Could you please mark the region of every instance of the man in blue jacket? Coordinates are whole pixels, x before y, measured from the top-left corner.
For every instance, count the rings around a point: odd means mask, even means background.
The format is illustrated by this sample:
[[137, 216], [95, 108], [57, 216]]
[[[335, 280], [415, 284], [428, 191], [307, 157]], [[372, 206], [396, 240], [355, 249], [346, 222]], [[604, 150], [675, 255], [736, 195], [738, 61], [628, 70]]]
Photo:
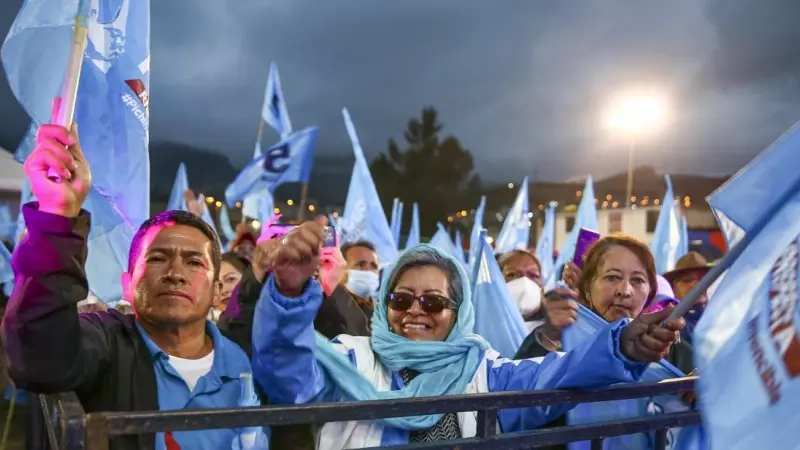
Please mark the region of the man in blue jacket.
[[[137, 232], [130, 248], [128, 272], [122, 275], [124, 298], [134, 305], [135, 315], [124, 315], [115, 310], [78, 315], [77, 304], [89, 295], [85, 267], [91, 216], [81, 208], [91, 186], [91, 173], [75, 133], [54, 125], [44, 125], [39, 129], [36, 148], [24, 164], [36, 201], [23, 206], [28, 233], [14, 253], [15, 286], [3, 320], [3, 338], [10, 362], [9, 374], [19, 388], [39, 393], [76, 392], [85, 411], [145, 411], [229, 407], [237, 407], [242, 389], [240, 375], [251, 373], [249, 360], [241, 348], [223, 336], [213, 323], [206, 321], [208, 312], [219, 300], [221, 285], [217, 279], [221, 264], [220, 249], [215, 232], [199, 218], [184, 211], [168, 211], [148, 219]], [[123, 436], [112, 439], [111, 449], [207, 449], [232, 448], [241, 431], [225, 429]], [[48, 178], [48, 171], [54, 171], [62, 177], [59, 183]]]

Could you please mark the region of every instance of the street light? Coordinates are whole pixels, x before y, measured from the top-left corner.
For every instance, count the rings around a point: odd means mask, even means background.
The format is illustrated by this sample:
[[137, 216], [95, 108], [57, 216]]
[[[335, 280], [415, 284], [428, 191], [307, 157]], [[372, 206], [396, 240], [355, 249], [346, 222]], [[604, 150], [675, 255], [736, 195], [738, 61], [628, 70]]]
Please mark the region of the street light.
[[654, 133], [666, 121], [667, 105], [665, 98], [653, 91], [645, 91], [627, 92], [617, 96], [611, 103], [606, 118], [606, 125], [612, 130], [625, 134], [629, 140], [629, 147], [626, 207], [630, 209], [633, 184], [633, 158], [636, 139], [648, 134]]

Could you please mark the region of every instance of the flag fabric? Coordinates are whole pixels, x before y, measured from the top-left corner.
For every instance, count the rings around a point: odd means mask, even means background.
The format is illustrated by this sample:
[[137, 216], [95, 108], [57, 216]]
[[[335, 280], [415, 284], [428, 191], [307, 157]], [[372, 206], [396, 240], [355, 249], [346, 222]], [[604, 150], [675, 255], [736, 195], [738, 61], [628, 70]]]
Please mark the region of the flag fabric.
[[[662, 395], [646, 398], [594, 403], [579, 404], [567, 414], [568, 425], [574, 425], [677, 412], [689, 410], [676, 395]], [[572, 350], [607, 324], [605, 320], [584, 306], [579, 304], [578, 318], [575, 323], [562, 332], [562, 345], [565, 352]], [[654, 433], [642, 433], [638, 434], [605, 438], [603, 445], [604, 450], [645, 450], [654, 448]], [[681, 371], [665, 360], [650, 364], [640, 381], [651, 382], [686, 376]], [[669, 429], [667, 435], [667, 449], [686, 450], [691, 443], [684, 438], [684, 448], [673, 445], [678, 441], [678, 437], [685, 429]], [[592, 447], [589, 441], [568, 444], [569, 450], [587, 450]]]
[[570, 232], [567, 239], [560, 250], [553, 272], [548, 280], [545, 284], [546, 288], [550, 289], [554, 287], [564, 267], [574, 256], [579, 232], [581, 228], [585, 228], [599, 231], [599, 226], [595, 202], [595, 197], [592, 178], [590, 175], [586, 180], [572, 230]]
[[14, 233], [16, 226], [16, 222], [13, 218], [11, 212], [11, 206], [5, 202], [4, 204], [0, 204], [0, 240], [6, 240], [13, 241]]
[[471, 273], [474, 272], [474, 267], [477, 263], [480, 255], [481, 244], [480, 239], [480, 235], [483, 228], [483, 220], [486, 204], [486, 196], [481, 196], [481, 199], [474, 216], [474, 221], [470, 237], [469, 260], [469, 264], [471, 269]]
[[460, 230], [456, 230], [454, 238], [454, 251], [455, 249], [457, 259], [467, 268], [467, 264], [463, 248], [462, 238]]
[[662, 274], [674, 269], [676, 262], [682, 255], [680, 252], [682, 229], [681, 221], [678, 213], [678, 209], [675, 203], [671, 178], [666, 174], [665, 179], [667, 187], [661, 206], [659, 215], [654, 232], [652, 240], [650, 244], [650, 248], [655, 260], [657, 273]]
[[363, 239], [369, 241], [375, 245], [381, 266], [393, 263], [398, 255], [398, 250], [370, 172], [354, 126], [346, 107], [342, 112], [347, 130], [352, 144], [356, 159], [353, 170], [341, 222], [342, 232], [340, 238], [342, 243], [351, 242]]
[[176, 175], [167, 205], [167, 210], [177, 210], [188, 211], [188, 207], [184, 196], [189, 187], [187, 170], [185, 165], [182, 161], [178, 167]]
[[415, 201], [412, 206], [412, 216], [411, 223], [405, 249], [409, 249], [417, 245], [421, 242], [420, 231], [420, 225], [419, 210], [418, 205]]
[[521, 315], [507, 288], [505, 280], [486, 237], [486, 232], [482, 231], [479, 237], [479, 249], [476, 263], [473, 268], [472, 281], [473, 285], [472, 300], [475, 311], [475, 333], [483, 336], [500, 355], [507, 358], [513, 358], [528, 333]]
[[262, 119], [274, 129], [278, 132], [282, 139], [287, 138], [293, 131], [287, 108], [282, 91], [277, 64], [273, 62], [270, 66], [270, 70], [267, 83], [262, 111]]
[[458, 252], [451, 239], [449, 234], [442, 223], [437, 222], [437, 230], [429, 243], [430, 245], [439, 249], [451, 256], [461, 261], [464, 258], [458, 259]]
[[290, 135], [272, 147], [264, 151], [262, 155], [254, 159], [241, 171], [237, 177], [226, 189], [225, 195], [228, 206], [233, 207], [235, 203], [243, 200], [246, 196], [264, 191], [271, 193], [281, 184], [295, 182], [306, 183], [309, 178], [314, 158], [314, 152], [317, 135], [317, 127], [309, 127]]
[[13, 281], [14, 276], [12, 267], [11, 266], [11, 254], [6, 247], [6, 246], [0, 243], [0, 284], [4, 284]]
[[399, 201], [397, 209], [397, 220], [394, 224], [392, 228], [393, 234], [399, 250], [400, 247], [400, 240], [402, 228], [403, 215], [404, 205], [402, 201]]
[[528, 177], [524, 177], [519, 192], [506, 217], [500, 232], [495, 242], [495, 253], [504, 253], [516, 249], [527, 249], [529, 240], [531, 222], [528, 216], [529, 203], [528, 184]]
[[[261, 189], [260, 191], [245, 196], [241, 203], [242, 205], [242, 213], [243, 217], [258, 218], [261, 200], [261, 195], [270, 195], [268, 189]], [[260, 142], [256, 142], [253, 156], [253, 160], [260, 158], [263, 154], [261, 149]]]
[[[89, 252], [86, 267], [91, 290], [104, 301], [113, 302], [121, 298], [120, 273], [127, 268], [127, 256], [133, 232], [149, 215], [150, 181], [148, 148], [149, 132], [149, 63], [150, 5], [148, 0], [129, 1], [125, 0], [66, 2], [62, 0], [26, 0], [9, 31], [0, 53], [10, 88], [32, 120], [31, 132], [41, 123], [49, 123], [53, 98], [59, 95], [65, 75], [75, 19], [79, 13], [87, 22], [87, 45], [83, 59], [74, 118], [79, 127], [79, 140], [92, 171], [92, 188], [83, 207], [92, 214], [92, 229], [89, 238]], [[22, 163], [33, 148], [33, 136], [28, 135], [15, 156]]]
[[718, 285], [694, 331], [695, 360], [700, 376], [697, 389], [705, 428], [709, 435], [712, 449], [791, 448], [800, 438], [800, 418], [794, 413], [800, 397], [800, 338], [797, 329], [800, 313], [797, 307], [800, 257], [800, 173], [796, 169], [800, 161], [800, 129], [796, 125], [709, 197], [708, 202], [717, 216], [730, 244], [735, 243], [729, 254], [740, 253]]
[[398, 215], [400, 202], [398, 198], [394, 198], [393, 202], [390, 221], [390, 228], [394, 237], [396, 243], [398, 243], [398, 249], [399, 247], [399, 228], [397, 223], [398, 219]]
[[542, 232], [537, 243], [536, 250], [536, 256], [540, 263], [541, 271], [540, 275], [542, 280], [548, 280], [554, 272], [554, 265], [555, 227], [555, 211], [558, 203], [551, 202], [545, 212], [545, 215]]
[[209, 205], [206, 201], [206, 197], [202, 193], [198, 195], [197, 202], [202, 208], [201, 218], [213, 229], [219, 241], [219, 234], [217, 233], [216, 226], [215, 222], [211, 214]]
[[262, 225], [267, 224], [269, 220], [273, 218], [275, 214], [274, 209], [274, 201], [272, 195], [262, 195], [259, 205], [259, 210], [258, 219]]
[[681, 215], [680, 218], [681, 227], [680, 228], [680, 238], [679, 245], [678, 258], [688, 253], [690, 249], [690, 245], [688, 231], [688, 225], [687, 220], [685, 216]]
[[220, 209], [219, 219], [220, 223], [220, 228], [221, 234], [225, 239], [227, 243], [235, 238], [236, 233], [232, 226], [230, 219], [228, 210], [225, 204], [223, 204]]

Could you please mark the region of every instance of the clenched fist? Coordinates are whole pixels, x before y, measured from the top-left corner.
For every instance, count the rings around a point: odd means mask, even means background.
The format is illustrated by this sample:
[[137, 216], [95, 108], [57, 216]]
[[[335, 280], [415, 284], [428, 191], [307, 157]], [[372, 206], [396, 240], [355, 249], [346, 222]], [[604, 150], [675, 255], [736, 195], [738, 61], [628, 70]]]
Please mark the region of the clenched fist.
[[623, 354], [630, 359], [642, 362], [655, 362], [667, 356], [672, 344], [680, 338], [680, 330], [686, 325], [683, 318], [667, 320], [674, 307], [668, 307], [658, 312], [645, 314], [641, 314], [623, 329], [620, 342], [620, 346]]

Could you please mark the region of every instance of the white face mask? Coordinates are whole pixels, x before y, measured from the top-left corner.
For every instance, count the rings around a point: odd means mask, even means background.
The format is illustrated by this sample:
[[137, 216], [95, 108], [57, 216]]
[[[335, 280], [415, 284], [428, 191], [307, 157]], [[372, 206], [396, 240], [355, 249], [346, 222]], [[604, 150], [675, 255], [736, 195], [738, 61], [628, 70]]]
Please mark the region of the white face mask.
[[541, 306], [542, 298], [542, 290], [540, 286], [530, 279], [526, 277], [521, 277], [507, 283], [507, 287], [512, 298], [515, 302], [521, 314], [526, 316], [538, 311]]
[[377, 293], [379, 286], [379, 275], [375, 272], [359, 270], [348, 270], [347, 288], [354, 294], [360, 297], [369, 298]]

